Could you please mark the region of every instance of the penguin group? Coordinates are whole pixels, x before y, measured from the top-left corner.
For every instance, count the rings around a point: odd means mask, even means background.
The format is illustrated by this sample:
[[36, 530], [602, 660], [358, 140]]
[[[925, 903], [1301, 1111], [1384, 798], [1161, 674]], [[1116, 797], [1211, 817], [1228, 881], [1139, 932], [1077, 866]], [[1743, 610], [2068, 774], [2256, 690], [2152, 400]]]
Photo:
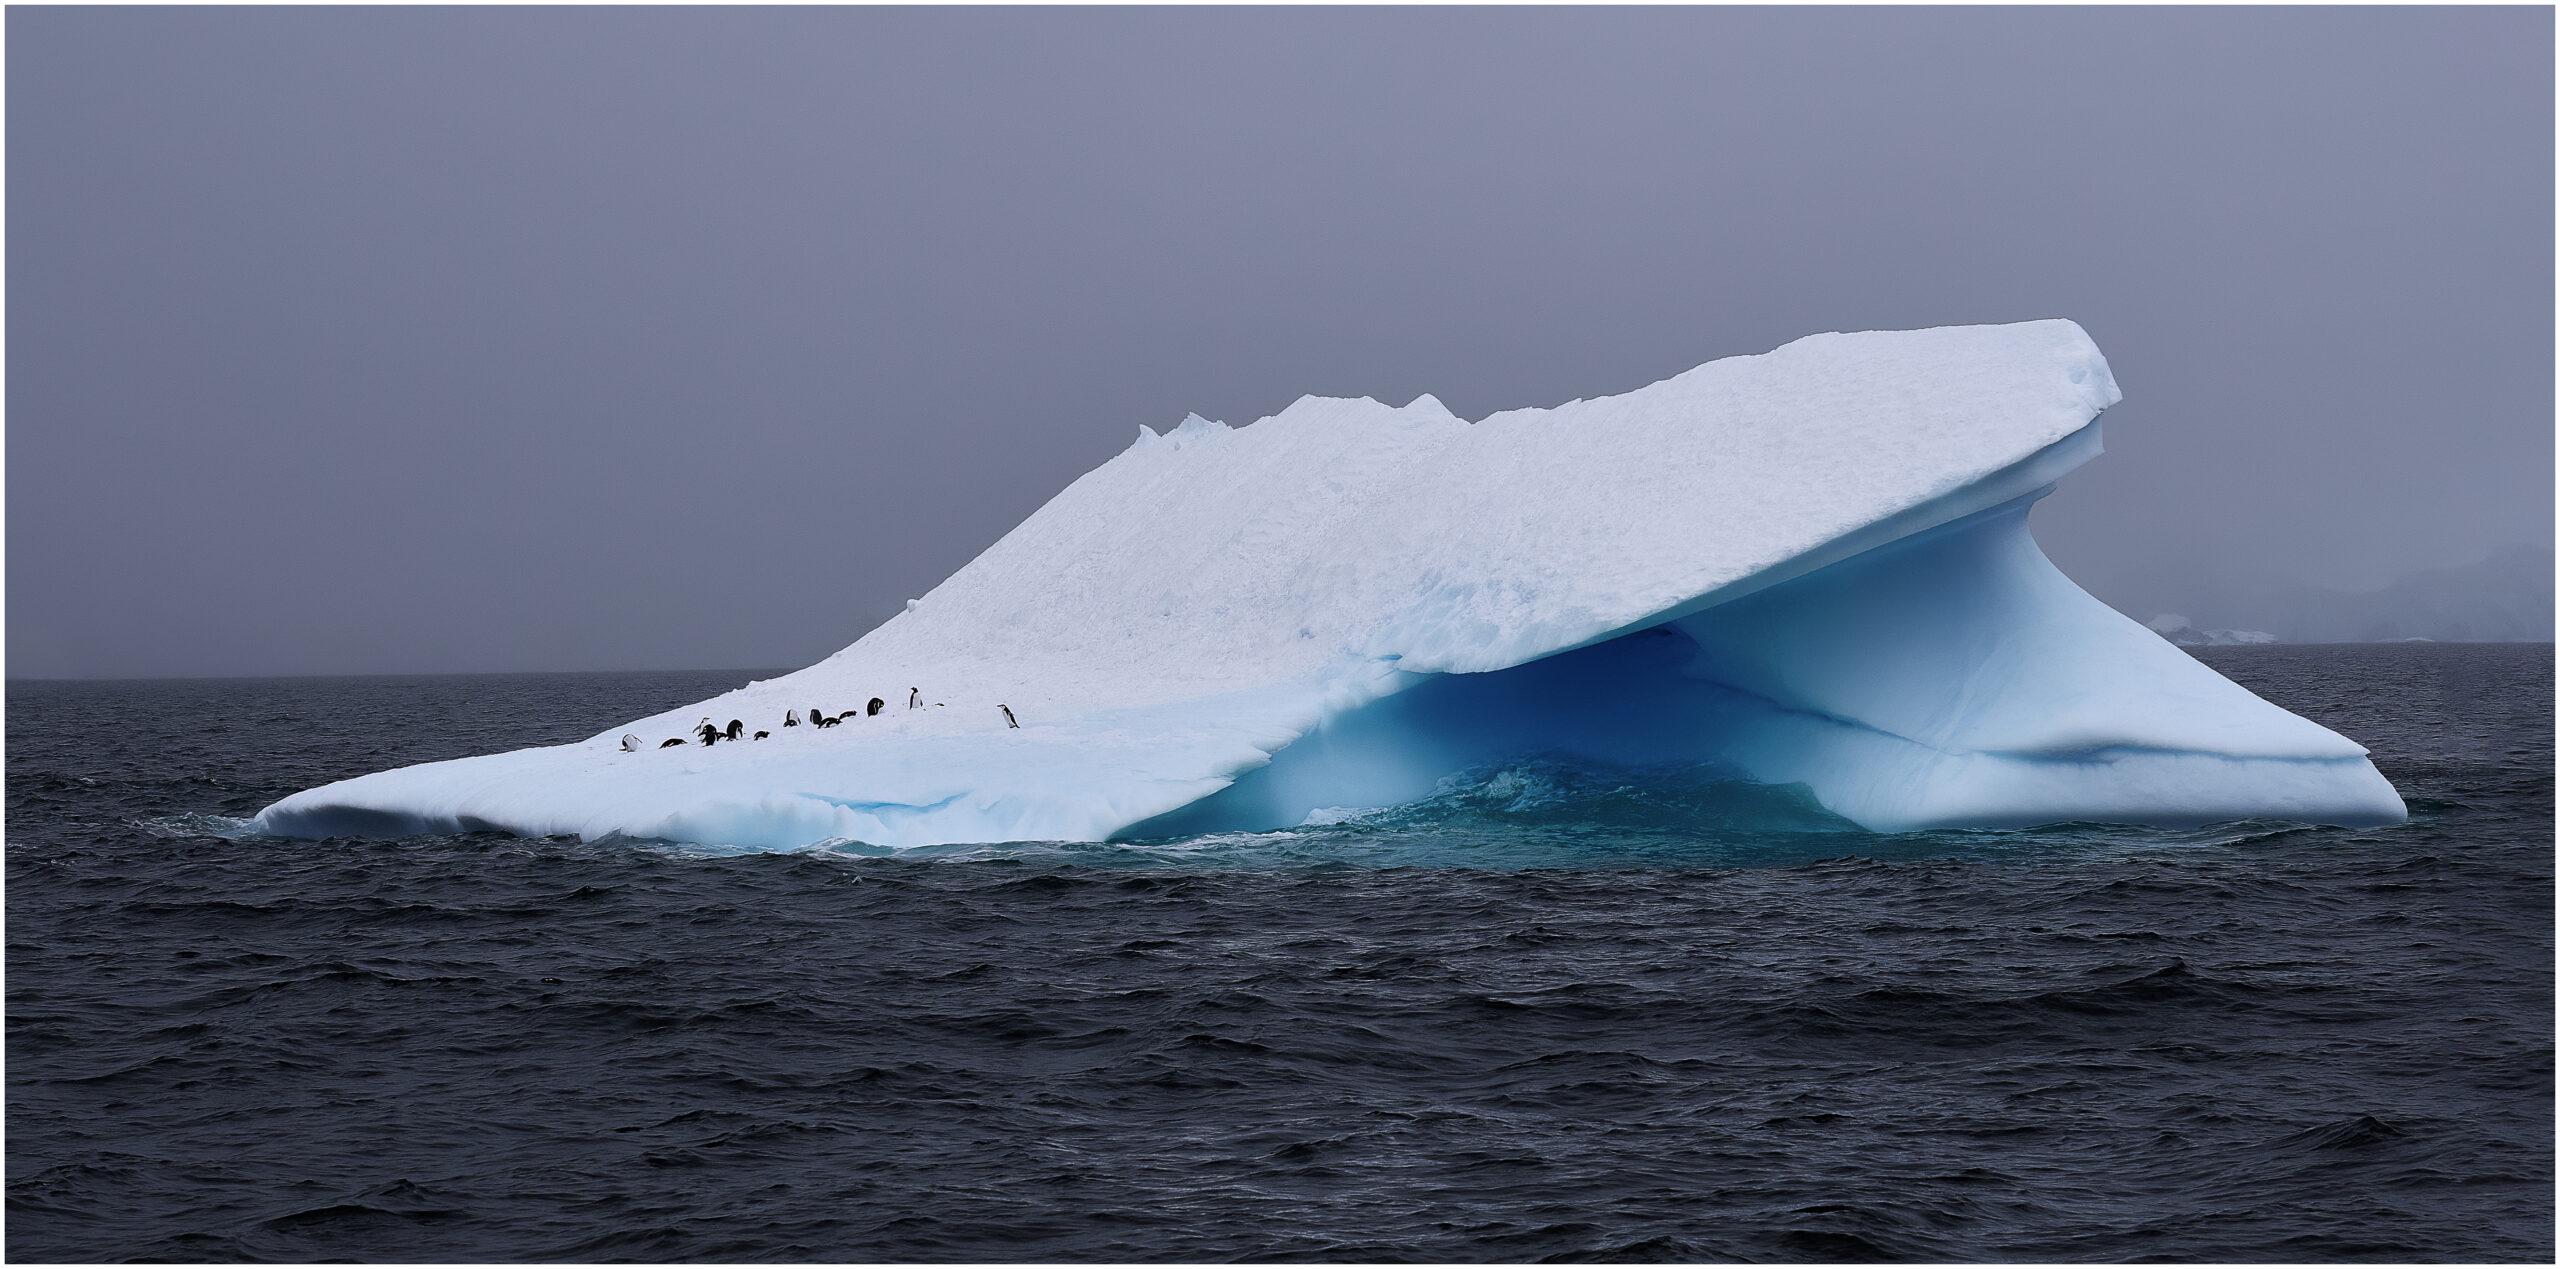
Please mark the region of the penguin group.
[[[806, 711], [806, 725], [817, 728], [835, 727], [850, 718], [879, 715], [885, 708], [884, 698], [874, 696], [861, 706], [832, 715], [813, 707]], [[722, 741], [736, 741], [748, 737], [742, 720], [731, 718], [724, 728], [705, 716], [692, 730], [700, 745], [706, 748]], [[620, 740], [621, 752], [639, 752], [645, 743], [635, 734], [626, 733]], [[1009, 729], [1019, 729], [1019, 724], [1009, 706], [1001, 703], [997, 706]], [[802, 726], [803, 718], [799, 711], [787, 711], [781, 726], [787, 728]], [[925, 707], [919, 689], [911, 686], [907, 709], [913, 710]], [[687, 742], [678, 736], [662, 741], [657, 747], [661, 749], [682, 746]], [[752, 733], [752, 740], [763, 740], [771, 735], [771, 731], [759, 730]], [[942, 702], [934, 702], [933, 708], [943, 708]]]

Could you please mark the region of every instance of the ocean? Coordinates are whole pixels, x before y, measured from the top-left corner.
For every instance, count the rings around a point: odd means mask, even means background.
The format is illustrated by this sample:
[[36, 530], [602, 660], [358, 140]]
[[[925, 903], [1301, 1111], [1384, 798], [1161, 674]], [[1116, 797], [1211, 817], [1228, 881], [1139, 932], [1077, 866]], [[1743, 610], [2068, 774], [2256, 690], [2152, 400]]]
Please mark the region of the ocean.
[[2095, 825], [1883, 836], [1855, 830], [1800, 795], [1689, 772], [1611, 772], [1534, 760], [1469, 774], [1423, 804], [1289, 832], [1131, 843], [756, 852], [479, 834], [386, 841], [260, 839], [241, 820], [289, 791], [394, 765], [574, 739], [774, 672], [9, 683], [6, 713], [7, 1256], [12, 1260], [2521, 1260], [2554, 1255], [2553, 646], [2392, 644], [2198, 649], [2252, 691], [2358, 739], [2412, 806], [2408, 825], [2368, 831], [2254, 821], [2179, 832]]

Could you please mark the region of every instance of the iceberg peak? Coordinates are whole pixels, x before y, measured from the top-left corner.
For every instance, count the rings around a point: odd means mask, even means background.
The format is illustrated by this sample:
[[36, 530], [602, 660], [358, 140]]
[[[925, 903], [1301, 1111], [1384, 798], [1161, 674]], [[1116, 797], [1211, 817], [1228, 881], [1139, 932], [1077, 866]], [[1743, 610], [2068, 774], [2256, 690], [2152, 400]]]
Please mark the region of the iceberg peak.
[[1463, 421], [1446, 407], [1435, 395], [1426, 392], [1418, 396], [1401, 409], [1401, 413], [1424, 418]]

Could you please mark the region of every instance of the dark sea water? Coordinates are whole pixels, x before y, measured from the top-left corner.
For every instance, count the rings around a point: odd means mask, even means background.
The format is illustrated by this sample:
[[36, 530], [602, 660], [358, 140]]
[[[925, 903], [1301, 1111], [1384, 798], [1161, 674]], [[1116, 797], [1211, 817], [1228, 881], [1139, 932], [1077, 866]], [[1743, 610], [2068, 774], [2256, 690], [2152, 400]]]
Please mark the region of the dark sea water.
[[570, 739], [743, 682], [743, 673], [9, 684], [7, 703], [7, 1252], [10, 1260], [356, 1259], [2547, 1260], [2554, 1254], [2552, 646], [2384, 645], [2209, 649], [2205, 659], [2259, 693], [2364, 742], [2413, 807], [2409, 825], [2361, 832], [2254, 822], [2179, 833], [2084, 825], [2005, 833], [1862, 834], [1784, 791], [1526, 765], [1480, 773], [1429, 804], [1317, 829], [1174, 842], [756, 854], [477, 836], [302, 843], [243, 836], [235, 820], [298, 788], [391, 765]]

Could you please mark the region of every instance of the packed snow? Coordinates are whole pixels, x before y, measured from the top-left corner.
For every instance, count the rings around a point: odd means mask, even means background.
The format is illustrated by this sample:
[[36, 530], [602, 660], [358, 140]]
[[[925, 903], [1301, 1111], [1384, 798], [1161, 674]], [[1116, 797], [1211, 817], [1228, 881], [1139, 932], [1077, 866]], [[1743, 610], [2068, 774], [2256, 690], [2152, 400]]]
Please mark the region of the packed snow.
[[[400, 768], [295, 794], [260, 814], [267, 831], [301, 836], [494, 830], [785, 848], [846, 839], [890, 847], [1276, 827], [1428, 795], [1437, 780], [1475, 763], [1533, 753], [1637, 765], [1700, 761], [1808, 789], [1834, 811], [1877, 830], [2094, 819], [2169, 824], [2258, 816], [2361, 825], [2404, 818], [2401, 802], [2352, 742], [2260, 700], [2084, 594], [2046, 561], [2026, 531], [2027, 506], [2100, 448], [2097, 416], [2120, 398], [2102, 355], [2071, 321], [1809, 336], [1764, 355], [1719, 360], [1623, 395], [1463, 421], [1427, 395], [1405, 406], [1312, 396], [1245, 428], [1192, 417], [1162, 435], [1148, 429], [907, 610], [816, 666], [558, 746]], [[694, 726], [734, 720], [768, 737], [697, 744]]]

